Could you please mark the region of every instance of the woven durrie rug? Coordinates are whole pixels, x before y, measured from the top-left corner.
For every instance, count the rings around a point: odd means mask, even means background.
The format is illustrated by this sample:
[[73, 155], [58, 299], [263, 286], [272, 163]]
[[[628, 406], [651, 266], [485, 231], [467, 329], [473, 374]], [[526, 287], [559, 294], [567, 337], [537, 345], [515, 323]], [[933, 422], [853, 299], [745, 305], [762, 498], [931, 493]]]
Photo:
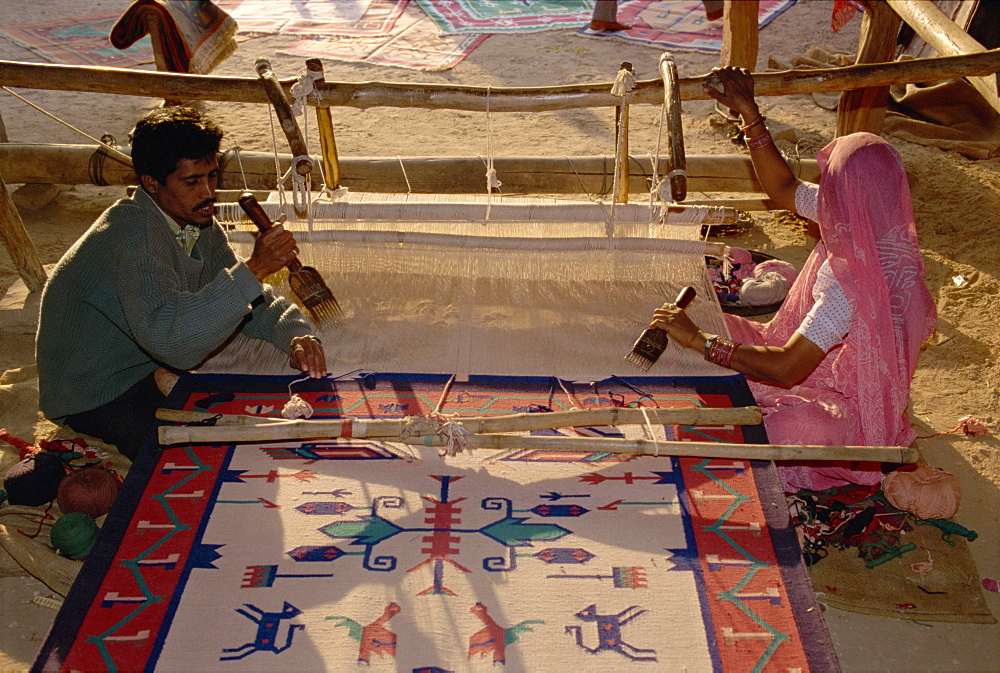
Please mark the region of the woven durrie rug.
[[[300, 671], [368, 669], [408, 671], [605, 671], [739, 671], [837, 670], [836, 660], [798, 550], [772, 464], [734, 459], [643, 457], [633, 459], [601, 452], [470, 451], [442, 458], [437, 449], [366, 439], [324, 440], [153, 447], [138, 459], [35, 664], [42, 670]], [[482, 416], [606, 406], [743, 406], [754, 403], [741, 376], [700, 379], [633, 378], [584, 383], [542, 378], [483, 378], [460, 382], [429, 375], [368, 375], [355, 380], [296, 382], [292, 389], [322, 417], [401, 418], [432, 413]], [[200, 376], [181, 379], [170, 406], [221, 414], [279, 415], [289, 396], [289, 378]], [[542, 432], [554, 434], [754, 443], [766, 441], [761, 427], [622, 426]]]

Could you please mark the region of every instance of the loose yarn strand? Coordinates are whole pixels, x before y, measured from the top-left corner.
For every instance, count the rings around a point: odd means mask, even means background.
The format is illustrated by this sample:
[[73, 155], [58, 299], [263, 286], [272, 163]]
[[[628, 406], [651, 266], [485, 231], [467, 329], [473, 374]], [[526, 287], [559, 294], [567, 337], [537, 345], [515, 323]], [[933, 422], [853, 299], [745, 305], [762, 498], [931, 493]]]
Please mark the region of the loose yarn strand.
[[486, 98], [487, 143], [487, 170], [486, 174], [487, 202], [486, 221], [488, 222], [490, 218], [492, 205], [492, 194], [495, 187], [498, 191], [502, 184], [498, 178], [494, 165], [493, 149], [492, 144], [492, 114], [490, 109], [491, 87], [487, 87]]

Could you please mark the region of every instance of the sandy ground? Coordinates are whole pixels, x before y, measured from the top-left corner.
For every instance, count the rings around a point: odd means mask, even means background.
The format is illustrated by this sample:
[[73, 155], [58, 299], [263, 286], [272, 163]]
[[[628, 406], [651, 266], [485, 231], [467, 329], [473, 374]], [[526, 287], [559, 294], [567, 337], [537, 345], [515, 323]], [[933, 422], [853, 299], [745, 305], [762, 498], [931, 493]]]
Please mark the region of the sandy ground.
[[[888, 137], [901, 153], [909, 172], [921, 245], [925, 256], [928, 284], [940, 310], [939, 328], [922, 355], [913, 385], [912, 418], [922, 436], [953, 430], [962, 416], [971, 415], [995, 426], [998, 418], [1000, 278], [1000, 159], [977, 160]], [[456, 68], [439, 74], [326, 61], [328, 81], [394, 81], [516, 86], [613, 81], [621, 60], [633, 63], [638, 79], [656, 78], [659, 51], [642, 46], [585, 38], [568, 29], [523, 35], [493, 35]], [[843, 669], [851, 671], [1000, 671], [1000, 627], [876, 618], [830, 609], [824, 613]], [[487, 155], [486, 117], [480, 113], [385, 109], [334, 111], [341, 156]], [[946, 434], [917, 442], [927, 463], [958, 475], [965, 495], [955, 520], [981, 534], [971, 547], [981, 577], [1000, 578], [998, 491], [1000, 487], [1000, 456], [996, 435], [975, 438]], [[559, 155], [614, 153], [613, 110], [591, 109], [538, 114], [498, 113], [492, 120], [495, 155]], [[22, 189], [20, 213], [45, 265], [54, 263], [100, 212], [125, 192], [117, 187], [63, 186], [57, 198], [46, 203]], [[0, 566], [0, 670], [25, 670], [38, 650], [55, 612], [30, 602], [33, 595], [52, 593], [7, 558]], [[0, 426], [23, 438], [44, 437], [53, 427], [37, 415], [37, 381], [33, 376], [33, 329], [0, 322]], [[802, 0], [761, 31], [757, 71], [766, 70], [769, 55], [785, 63], [817, 44], [853, 53], [861, 17], [836, 34], [829, 27], [831, 1]], [[108, 132], [123, 142], [135, 119], [160, 101], [134, 97], [22, 90], [40, 106], [95, 137]], [[762, 104], [773, 133], [798, 138], [798, 150], [808, 158], [832, 137], [836, 116], [806, 96], [766, 98]], [[802, 231], [777, 214], [755, 214], [756, 226], [734, 243], [801, 264], [809, 249]], [[253, 105], [209, 103], [207, 108], [229, 132], [226, 148], [235, 143], [248, 150], [273, 151], [267, 110]], [[82, 137], [10, 97], [0, 97], [0, 112], [12, 142], [85, 143]], [[688, 154], [729, 154], [742, 151], [728, 140], [708, 102], [694, 100], [683, 104], [684, 141]], [[0, 3], [0, 25], [41, 21], [55, 17], [124, 11], [126, 0], [69, 0], [57, 3]], [[267, 36], [247, 41], [215, 73], [251, 77], [254, 58], [268, 55], [279, 78], [299, 74], [303, 60], [273, 53], [292, 41]], [[659, 108], [632, 106], [630, 147], [634, 155], [654, 153]], [[702, 75], [718, 64], [718, 56], [676, 53], [680, 77]], [[12, 42], [0, 38], [0, 59], [43, 62], [39, 56]], [[18, 279], [6, 251], [0, 248], [0, 296]], [[1000, 594], [986, 594], [993, 615], [1000, 615]]]

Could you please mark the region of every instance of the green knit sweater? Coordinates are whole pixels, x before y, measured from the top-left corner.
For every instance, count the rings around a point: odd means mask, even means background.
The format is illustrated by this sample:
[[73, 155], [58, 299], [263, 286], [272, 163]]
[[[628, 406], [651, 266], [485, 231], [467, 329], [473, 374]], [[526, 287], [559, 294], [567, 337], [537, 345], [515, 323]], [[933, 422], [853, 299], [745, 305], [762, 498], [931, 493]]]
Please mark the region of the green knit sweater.
[[154, 202], [140, 189], [132, 199], [123, 199], [107, 209], [61, 259], [43, 290], [36, 344], [41, 411], [57, 424], [69, 415], [91, 410], [115, 399], [160, 366], [183, 370], [195, 367], [238, 329], [290, 353], [290, 339], [315, 332], [296, 306], [259, 282], [244, 263], [238, 260], [217, 223], [203, 230], [190, 256], [184, 252]]

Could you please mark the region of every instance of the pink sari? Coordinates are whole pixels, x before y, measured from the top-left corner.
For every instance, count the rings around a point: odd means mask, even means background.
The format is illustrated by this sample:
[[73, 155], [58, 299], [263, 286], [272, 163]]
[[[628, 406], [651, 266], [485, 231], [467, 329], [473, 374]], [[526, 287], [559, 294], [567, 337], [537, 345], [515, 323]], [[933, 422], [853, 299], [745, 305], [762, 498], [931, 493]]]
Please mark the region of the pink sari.
[[[832, 140], [817, 156], [821, 173], [818, 216], [822, 240], [812, 252], [780, 310], [767, 325], [730, 315], [726, 316], [733, 339], [747, 344], [780, 346], [786, 343], [813, 305], [812, 289], [819, 267], [827, 258], [852, 307], [851, 329], [841, 345], [834, 347], [801, 385], [786, 389], [750, 380], [750, 386], [765, 415], [765, 426], [771, 443], [813, 445], [908, 446], [916, 436], [906, 415], [910, 384], [921, 346], [935, 328], [936, 310], [923, 279], [924, 267], [917, 240], [907, 179], [898, 154], [887, 142], [872, 134], [858, 133]], [[877, 464], [813, 463], [784, 464], [778, 467], [788, 493], [801, 489], [820, 490], [847, 483], [875, 484], [882, 478]]]

